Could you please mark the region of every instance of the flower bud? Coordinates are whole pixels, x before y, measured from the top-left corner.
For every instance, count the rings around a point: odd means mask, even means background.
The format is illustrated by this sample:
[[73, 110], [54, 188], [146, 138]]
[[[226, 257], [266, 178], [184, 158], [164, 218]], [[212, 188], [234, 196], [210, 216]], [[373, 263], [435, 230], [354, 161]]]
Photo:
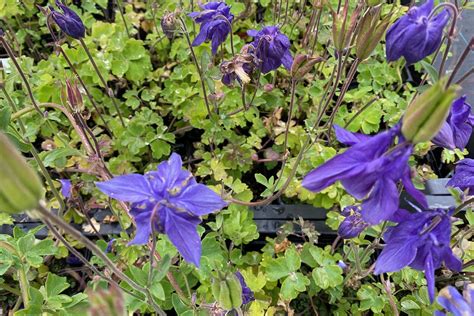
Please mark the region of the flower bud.
[[302, 79], [306, 74], [310, 72], [315, 64], [324, 60], [322, 57], [313, 57], [308, 55], [298, 54], [294, 59], [293, 64], [292, 64], [290, 73], [293, 79]]
[[235, 274], [226, 274], [228, 275], [222, 276], [218, 279], [213, 279], [212, 289], [213, 295], [220, 305], [224, 309], [228, 310], [242, 306], [242, 287], [239, 280]]
[[0, 133], [0, 177], [1, 181], [0, 190], [0, 212], [4, 212], [12, 214], [18, 213], [36, 208], [43, 195], [43, 191], [41, 182], [38, 176], [28, 164], [24, 158], [10, 142], [5, 134]]
[[377, 6], [369, 9], [361, 20], [359, 29], [356, 40], [356, 53], [357, 57], [361, 60], [367, 59], [380, 41], [388, 26], [390, 22], [390, 16], [387, 16], [380, 20], [381, 11], [381, 7]]
[[161, 20], [161, 27], [166, 37], [171, 40], [175, 37], [176, 32], [178, 28], [178, 26], [176, 18], [175, 13], [171, 12], [172, 13], [165, 14]]
[[404, 137], [415, 144], [421, 142], [429, 141], [438, 133], [447, 117], [453, 100], [459, 87], [455, 86], [445, 87], [446, 79], [440, 80], [416, 98], [413, 101], [409, 106], [404, 116], [401, 130]]

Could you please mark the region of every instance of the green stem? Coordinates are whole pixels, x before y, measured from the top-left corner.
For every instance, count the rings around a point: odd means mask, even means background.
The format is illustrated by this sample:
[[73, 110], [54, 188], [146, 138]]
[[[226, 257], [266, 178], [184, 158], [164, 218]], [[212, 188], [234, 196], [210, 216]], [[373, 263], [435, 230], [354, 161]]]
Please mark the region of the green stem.
[[[48, 171], [44, 165], [37, 151], [34, 146], [28, 138], [22, 138], [29, 144], [30, 151], [39, 167], [51, 190], [54, 196], [59, 204], [59, 214], [63, 213], [65, 209], [65, 204], [58, 191], [54, 185], [52, 178]], [[2, 86], [2, 91], [6, 97], [7, 101], [11, 107], [15, 112], [15, 114], [22, 111], [18, 111], [16, 105], [11, 98], [9, 94], [4, 86]], [[13, 119], [12, 115], [12, 120], [18, 119], [18, 124], [23, 135], [26, 135], [26, 129], [21, 119], [21, 115]], [[31, 107], [28, 112], [35, 110], [35, 107]]]
[[85, 245], [94, 255], [101, 259], [106, 266], [121, 279], [130, 285], [134, 289], [146, 295], [150, 304], [152, 305], [156, 313], [164, 316], [166, 315], [162, 309], [155, 303], [149, 289], [142, 287], [126, 275], [109, 259], [107, 255], [92, 242], [73, 227], [68, 224], [60, 217], [45, 208], [41, 202], [36, 209], [41, 214], [41, 218], [46, 221], [49, 221], [57, 226]]
[[90, 61], [93, 66], [94, 69], [98, 75], [100, 80], [102, 83], [106, 91], [106, 93], [112, 101], [114, 107], [116, 111], [122, 126], [125, 128], [125, 123], [122, 116], [120, 109], [116, 101], [113, 93], [111, 89], [109, 88], [107, 83], [103, 77], [88, 48], [86, 44], [83, 39], [79, 39], [80, 42]]
[[25, 309], [29, 307], [30, 301], [28, 290], [30, 286], [27, 277], [26, 273], [23, 266], [18, 269], [18, 278], [20, 286], [21, 293], [25, 308]]

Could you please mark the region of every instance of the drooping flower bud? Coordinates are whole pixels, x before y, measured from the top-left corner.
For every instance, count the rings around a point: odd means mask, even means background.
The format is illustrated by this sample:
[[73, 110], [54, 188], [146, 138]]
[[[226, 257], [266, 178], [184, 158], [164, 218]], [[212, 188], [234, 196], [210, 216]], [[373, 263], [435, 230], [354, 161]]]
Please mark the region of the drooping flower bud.
[[446, 79], [440, 80], [416, 98], [413, 101], [409, 106], [404, 116], [401, 130], [404, 137], [409, 141], [416, 143], [428, 141], [432, 139], [439, 131], [447, 118], [450, 108], [458, 90], [457, 86], [445, 87]]
[[161, 20], [161, 27], [166, 37], [171, 40], [175, 37], [178, 26], [177, 20], [174, 12], [169, 13], [165, 14]]
[[212, 292], [214, 297], [220, 305], [223, 308], [227, 310], [240, 307], [243, 303], [242, 298], [242, 288], [239, 280], [235, 274], [229, 274], [225, 275], [221, 275], [218, 279], [214, 279], [212, 285]]
[[307, 55], [301, 54], [297, 54], [299, 55], [296, 55], [293, 61], [290, 72], [293, 79], [302, 79], [306, 74], [310, 72], [315, 64], [324, 60], [322, 57], [317, 56], [315, 57]]
[[56, 0], [56, 6], [64, 12], [62, 13], [54, 10], [54, 8], [50, 7], [51, 11], [51, 16], [54, 21], [63, 32], [72, 37], [76, 39], [84, 38], [85, 34], [85, 27], [80, 17], [72, 10], [67, 6], [63, 4], [60, 0]]
[[348, 13], [349, 7], [349, 2], [350, 1], [346, 0], [344, 7], [339, 14], [336, 11], [332, 10], [333, 22], [332, 29], [333, 37], [333, 41], [337, 52], [341, 52], [349, 46], [352, 36], [354, 30], [357, 22], [358, 17], [362, 9], [362, 5], [359, 3], [352, 14], [349, 19]]
[[357, 57], [361, 60], [368, 58], [379, 42], [388, 26], [390, 22], [390, 16], [386, 16], [382, 19], [380, 19], [381, 11], [381, 6], [377, 6], [369, 9], [366, 13], [361, 20], [359, 29], [356, 40], [356, 53]]
[[38, 176], [8, 139], [6, 135], [0, 132], [0, 177], [1, 181], [0, 190], [0, 212], [4, 212], [12, 214], [34, 209], [37, 207], [43, 195], [43, 190], [41, 182]]

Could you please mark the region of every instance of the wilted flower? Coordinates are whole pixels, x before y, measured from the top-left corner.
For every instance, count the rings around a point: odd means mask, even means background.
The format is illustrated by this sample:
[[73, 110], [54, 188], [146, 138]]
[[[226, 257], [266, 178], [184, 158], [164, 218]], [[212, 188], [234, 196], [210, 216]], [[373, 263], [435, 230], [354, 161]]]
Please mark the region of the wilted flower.
[[394, 61], [403, 56], [408, 64], [412, 64], [421, 60], [434, 52], [440, 46], [444, 28], [449, 19], [449, 13], [446, 9], [429, 19], [429, 17], [433, 9], [434, 0], [427, 0], [424, 4], [419, 7], [413, 7], [403, 16], [392, 25], [387, 32], [386, 37], [386, 53], [388, 61]]
[[338, 235], [344, 239], [348, 239], [353, 238], [359, 235], [363, 230], [369, 226], [369, 224], [365, 222], [362, 218], [360, 211], [360, 207], [352, 206], [344, 208], [341, 214], [346, 217], [343, 221], [339, 226], [338, 231]]
[[255, 56], [253, 53], [254, 49], [252, 45], [244, 45], [239, 54], [237, 54], [229, 61], [225, 61], [221, 64], [220, 68], [223, 75], [222, 80], [223, 84], [230, 86], [233, 82], [235, 79], [244, 84], [250, 83], [250, 73], [252, 73], [257, 63]]
[[472, 133], [474, 122], [474, 116], [471, 112], [471, 105], [466, 102], [466, 96], [462, 96], [453, 102], [449, 115], [438, 134], [432, 139], [432, 142], [437, 145], [452, 150], [456, 148], [463, 150], [466, 146]]
[[59, 181], [61, 184], [61, 194], [66, 198], [71, 198], [72, 188], [71, 180], [67, 179], [59, 179]]
[[250, 302], [255, 300], [254, 293], [247, 285], [242, 275], [238, 270], [235, 274], [239, 281], [242, 288], [242, 304], [244, 305], [250, 303]]
[[[463, 292], [463, 296], [459, 293], [457, 289], [451, 286], [447, 286], [440, 291], [437, 299], [438, 303], [449, 312], [457, 316], [474, 315], [474, 284], [465, 284]], [[435, 315], [438, 316], [445, 316], [447, 314], [436, 310]]]
[[449, 269], [456, 271], [460, 271], [462, 267], [462, 263], [452, 252], [450, 247], [451, 229], [451, 224], [450, 215], [453, 211], [448, 211], [441, 209], [436, 209], [415, 213], [406, 213], [400, 220], [397, 226], [390, 227], [384, 235], [385, 246], [382, 251], [376, 262], [375, 269], [375, 274], [398, 271], [407, 266], [420, 271], [424, 271], [428, 286], [428, 291], [431, 302], [434, 300], [434, 292], [435, 288], [434, 279], [434, 272], [444, 262]]
[[281, 33], [278, 27], [274, 26], [268, 26], [259, 31], [255, 30], [250, 30], [246, 33], [250, 36], [254, 37], [254, 41], [250, 44], [256, 48], [256, 55], [259, 60], [259, 68], [264, 74], [276, 69], [283, 64], [286, 69], [290, 70], [293, 62], [293, 59], [290, 52], [290, 42], [287, 36]]
[[470, 194], [474, 194], [474, 159], [463, 159], [457, 163], [453, 177], [448, 181], [447, 186], [457, 187], [463, 190], [469, 189]]
[[133, 217], [137, 228], [135, 237], [129, 244], [143, 244], [147, 243], [152, 232], [165, 233], [181, 254], [185, 260], [194, 264], [199, 268], [201, 253], [201, 241], [197, 231], [197, 226], [201, 221], [199, 217], [221, 209], [228, 204], [216, 193], [203, 184], [198, 184], [190, 172], [182, 169], [182, 160], [178, 154], [173, 153], [169, 160], [159, 164], [156, 171], [149, 172], [144, 175], [134, 174], [119, 176], [108, 181], [96, 183], [97, 187], [104, 193], [115, 199], [132, 203], [130, 213]]
[[230, 7], [223, 2], [210, 2], [200, 6], [203, 11], [190, 13], [189, 16], [194, 19], [197, 23], [201, 24], [199, 33], [192, 43], [193, 46], [198, 46], [206, 41], [211, 41], [212, 53], [215, 55], [220, 44], [224, 42], [227, 36], [231, 31], [231, 26], [234, 16], [230, 12]]
[[58, 12], [52, 7], [50, 7], [51, 11], [51, 16], [56, 24], [58, 25], [60, 29], [68, 35], [76, 39], [82, 39], [85, 35], [85, 27], [80, 17], [72, 10], [61, 2], [60, 0], [56, 0], [56, 6], [61, 9], [63, 13]]
[[345, 143], [354, 143], [354, 145], [344, 152], [334, 157], [307, 174], [303, 180], [302, 185], [307, 189], [314, 192], [319, 192], [339, 180], [349, 194], [362, 201], [361, 212], [363, 220], [369, 224], [377, 224], [382, 221], [390, 219], [398, 211], [399, 201], [399, 195], [397, 185], [400, 180], [404, 184], [405, 190], [417, 200], [423, 207], [427, 207], [424, 195], [416, 189], [411, 181], [411, 174], [408, 160], [414, 147], [408, 143], [401, 143], [389, 150], [396, 137], [400, 135], [400, 128], [398, 124], [393, 128], [371, 137], [363, 137], [357, 134], [349, 137], [350, 133], [339, 127], [337, 134], [342, 137], [341, 141]]

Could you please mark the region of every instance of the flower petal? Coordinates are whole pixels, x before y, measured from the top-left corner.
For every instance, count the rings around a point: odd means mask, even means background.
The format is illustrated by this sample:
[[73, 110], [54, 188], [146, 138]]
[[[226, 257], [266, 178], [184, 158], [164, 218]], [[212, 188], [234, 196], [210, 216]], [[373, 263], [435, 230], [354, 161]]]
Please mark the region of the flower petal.
[[199, 235], [197, 232], [197, 226], [200, 222], [199, 218], [190, 216], [186, 214], [179, 214], [172, 210], [164, 206], [160, 211], [160, 218], [164, 225], [164, 231], [170, 240], [177, 249], [184, 259], [198, 267], [200, 266], [201, 252], [201, 240]]
[[363, 141], [366, 141], [372, 137], [361, 133], [354, 133], [347, 130], [335, 124], [334, 127], [335, 132], [337, 140], [341, 143], [348, 146], [351, 146]]
[[180, 193], [179, 195], [170, 197], [170, 202], [175, 205], [188, 211], [198, 216], [205, 215], [216, 211], [221, 209], [228, 204], [217, 194], [206, 186], [202, 184], [195, 184], [189, 186]]
[[379, 274], [389, 272], [393, 272], [398, 271], [408, 265], [413, 261], [416, 256], [417, 252], [416, 243], [412, 242], [408, 239], [401, 239], [396, 242], [391, 242], [385, 245], [385, 247], [376, 261], [374, 273]]
[[110, 180], [102, 182], [97, 182], [95, 183], [99, 190], [110, 197], [121, 201], [132, 202], [140, 202], [149, 199], [153, 199], [154, 195], [149, 183], [146, 178], [142, 175], [136, 174], [129, 174], [115, 177]]

